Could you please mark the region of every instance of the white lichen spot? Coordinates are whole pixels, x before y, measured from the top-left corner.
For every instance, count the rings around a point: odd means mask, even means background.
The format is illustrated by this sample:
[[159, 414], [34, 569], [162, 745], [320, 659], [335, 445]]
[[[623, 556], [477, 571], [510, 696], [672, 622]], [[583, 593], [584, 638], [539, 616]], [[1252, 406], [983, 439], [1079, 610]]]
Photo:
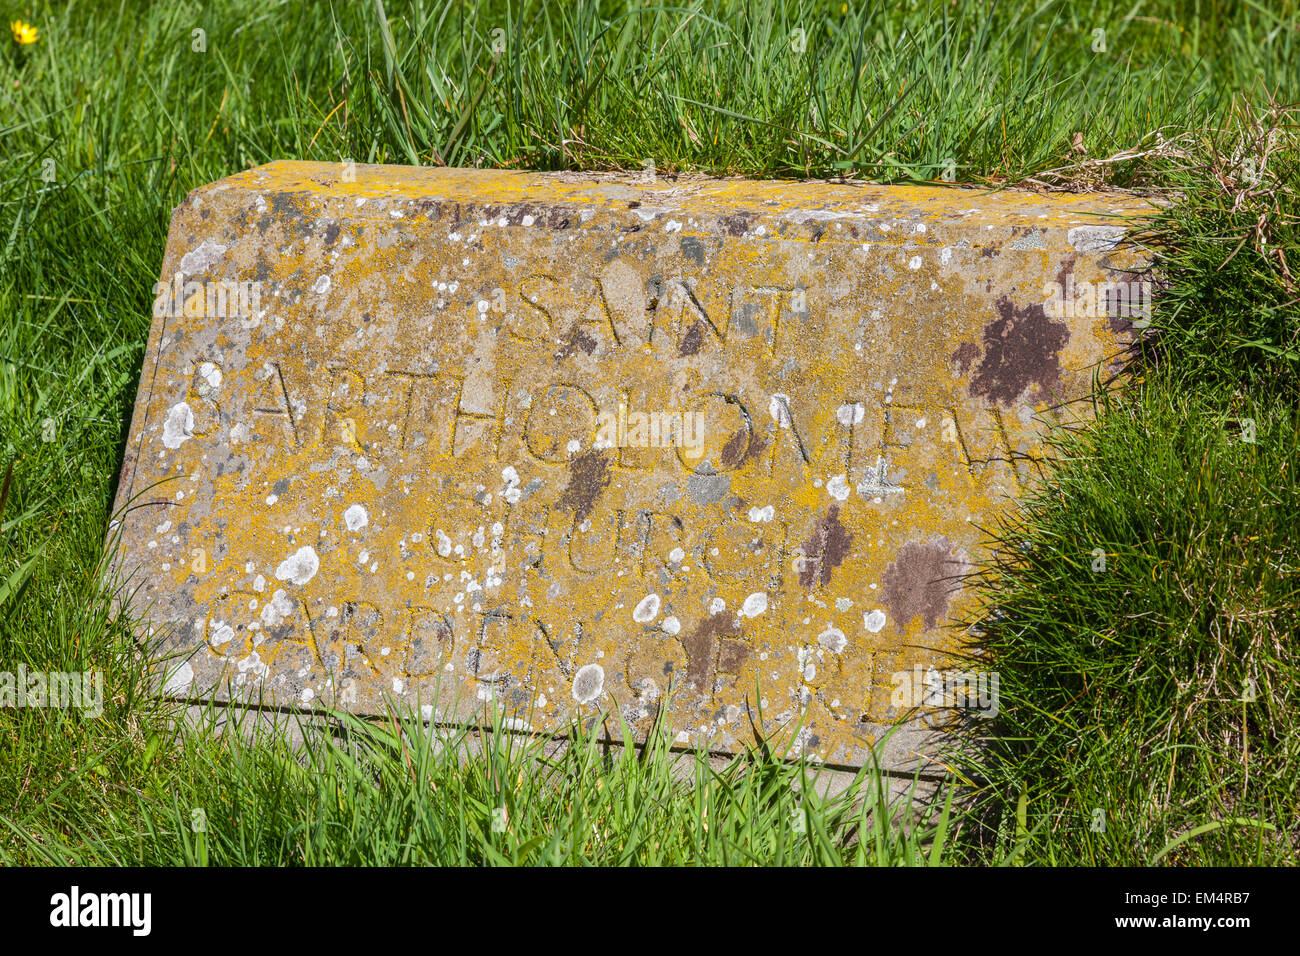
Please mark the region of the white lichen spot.
[[198, 370], [201, 381], [200, 392], [205, 398], [217, 391], [221, 386], [223, 378], [220, 368], [211, 362], [203, 362]]
[[277, 580], [288, 581], [300, 586], [304, 585], [310, 581], [318, 571], [320, 566], [319, 556], [311, 546], [304, 546], [280, 563], [275, 574]]
[[274, 627], [291, 617], [294, 611], [294, 602], [283, 589], [277, 589], [270, 600], [262, 609], [260, 615], [261, 624], [265, 627]]
[[886, 622], [886, 615], [881, 609], [874, 609], [863, 616], [863, 625], [866, 630], [871, 633], [877, 633], [882, 629]]
[[836, 417], [840, 424], [846, 426], [857, 425], [863, 421], [865, 414], [865, 409], [863, 403], [853, 403], [839, 406], [836, 413]]
[[209, 643], [214, 647], [218, 648], [228, 643], [234, 636], [235, 632], [232, 626], [223, 622], [218, 621], [214, 621], [209, 638]]
[[173, 694], [178, 695], [188, 693], [194, 680], [194, 671], [192, 665], [186, 661], [173, 671], [167, 678], [163, 689], [165, 694]]
[[843, 474], [833, 476], [829, 479], [826, 485], [827, 492], [835, 499], [841, 501], [846, 501], [851, 492], [851, 486], [848, 481], [847, 476]]
[[633, 620], [638, 623], [648, 623], [656, 617], [659, 611], [661, 602], [660, 598], [655, 592], [643, 598], [634, 608], [632, 614]]
[[331, 287], [331, 278], [327, 275], [322, 275], [314, 282], [311, 288], [314, 293], [323, 295], [328, 293]]
[[358, 532], [367, 525], [369, 520], [366, 508], [362, 505], [358, 503], [350, 506], [343, 512], [343, 521], [349, 532]]
[[818, 635], [818, 643], [829, 651], [834, 654], [839, 654], [843, 651], [847, 644], [847, 639], [845, 634], [837, 628], [829, 627]]
[[1091, 225], [1075, 227], [1069, 230], [1067, 234], [1067, 240], [1071, 247], [1080, 252], [1105, 252], [1113, 249], [1124, 236], [1124, 228], [1116, 226], [1108, 226]]
[[724, 600], [720, 598], [714, 598], [711, 602], [709, 608], [710, 615], [715, 615], [726, 610], [726, 604]]
[[746, 597], [742, 605], [741, 611], [744, 616], [749, 617], [755, 617], [765, 612], [768, 607], [768, 598], [765, 592], [755, 592]]
[[445, 532], [440, 529], [435, 529], [436, 547], [437, 552], [440, 556], [445, 558], [450, 557], [452, 550], [452, 543], [450, 538]]
[[920, 268], [922, 264], [922, 258], [918, 254], [910, 258], [908, 265], [911, 270], [916, 270]]
[[180, 272], [190, 275], [205, 271], [221, 260], [227, 250], [226, 246], [215, 243], [209, 240], [204, 240], [199, 246], [182, 256], [179, 264]]
[[517, 504], [523, 495], [519, 487], [521, 480], [516, 469], [512, 466], [506, 466], [501, 473], [505, 486], [502, 495], [509, 504]]
[[753, 507], [749, 510], [748, 515], [749, 519], [753, 522], [769, 522], [774, 519], [775, 511], [773, 505], [768, 505], [761, 508]]
[[769, 403], [769, 413], [780, 428], [789, 428], [791, 423], [790, 404], [789, 396], [783, 393], [776, 393], [771, 396]]
[[588, 664], [578, 670], [574, 678], [572, 689], [572, 695], [579, 704], [587, 704], [599, 698], [603, 692], [604, 670], [599, 664]]
[[194, 419], [193, 413], [189, 405], [185, 402], [180, 402], [170, 408], [164, 421], [162, 431], [162, 442], [167, 449], [177, 449], [187, 440], [193, 437]]
[[674, 616], [667, 616], [662, 623], [662, 627], [664, 631], [671, 635], [676, 635], [681, 631], [682, 625], [678, 618]]

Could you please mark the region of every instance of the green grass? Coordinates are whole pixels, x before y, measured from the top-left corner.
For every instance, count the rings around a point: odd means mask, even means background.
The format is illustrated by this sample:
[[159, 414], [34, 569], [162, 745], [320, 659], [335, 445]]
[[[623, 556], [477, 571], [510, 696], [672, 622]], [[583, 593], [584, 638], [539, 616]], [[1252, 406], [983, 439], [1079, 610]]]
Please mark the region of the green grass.
[[[1067, 3], [689, 3], [163, 4], [84, 2], [0, 10], [41, 28], [35, 46], [0, 45], [0, 483], [13, 465], [0, 513], [0, 669], [104, 670], [107, 702], [98, 720], [60, 711], [0, 711], [0, 861], [116, 862], [984, 862], [1131, 863], [1278, 862], [1295, 858], [1297, 577], [1300, 560], [1295, 477], [1300, 336], [1294, 115], [1269, 107], [1295, 101], [1300, 54], [1296, 1]], [[1159, 336], [1127, 397], [1103, 404], [1095, 427], [1059, 437], [1059, 463], [1005, 540], [1015, 546], [984, 577], [1000, 619], [982, 622], [985, 653], [1002, 676], [1001, 736], [962, 764], [962, 806], [906, 827], [878, 810], [873, 774], [843, 801], [807, 800], [807, 834], [792, 830], [794, 789], [805, 769], [763, 759], [674, 778], [662, 749], [607, 758], [587, 739], [546, 765], [530, 753], [431, 756], [420, 726], [350, 727], [294, 753], [268, 736], [248, 744], [180, 728], [172, 709], [140, 693], [147, 662], [97, 584], [105, 533], [171, 208], [193, 187], [274, 158], [557, 168], [687, 169], [753, 175], [1177, 190], [1181, 198], [1153, 233], [1170, 286], [1156, 307]], [[200, 845], [188, 822], [192, 808], [206, 809], [209, 828]], [[489, 810], [505, 805], [511, 828], [493, 835]], [[1104, 835], [1084, 827], [1098, 806], [1108, 815]], [[1094, 546], [1108, 555], [1105, 575], [1090, 570]], [[1259, 686], [1255, 702], [1238, 700], [1246, 676]], [[1239, 441], [1246, 418], [1255, 420], [1256, 443]]]
[[1000, 545], [981, 578], [991, 611], [978, 625], [985, 666], [1001, 674], [1002, 711], [989, 748], [973, 756], [970, 771], [991, 782], [978, 804], [990, 829], [1023, 795], [1039, 828], [1027, 855], [1045, 860], [1137, 865], [1294, 863], [1300, 850], [1300, 743], [1295, 732], [1300, 723], [1300, 501], [1300, 287], [1288, 264], [1300, 261], [1300, 131], [1295, 110], [1265, 104], [1236, 110], [1226, 129], [1192, 134], [1161, 160], [1184, 198], [1156, 223], [1149, 238], [1159, 246], [1164, 290], [1154, 317], [1159, 334], [1125, 395], [1102, 398], [1091, 427], [1056, 434], [1049, 480], [998, 533]]
[[[73, 841], [40, 825], [46, 814], [9, 814], [10, 834], [0, 859], [51, 864], [168, 865], [941, 865], [950, 861], [951, 803], [929, 805], [908, 827], [895, 826], [889, 787], [872, 769], [863, 770], [832, 796], [825, 795], [815, 769], [760, 753], [716, 771], [703, 756], [674, 759], [662, 727], [642, 749], [605, 749], [599, 742], [599, 725], [573, 729], [560, 748], [508, 733], [473, 734], [466, 726], [431, 729], [408, 711], [377, 724], [339, 713], [328, 728], [304, 727], [291, 719], [217, 736], [190, 732], [151, 737], [145, 746], [100, 755], [55, 792], [62, 832], [77, 835]], [[286, 742], [286, 726], [306, 730], [301, 746]], [[132, 783], [128, 799], [118, 792], [123, 779]]]
[[[1029, 855], [1092, 863], [1144, 864], [1180, 834], [1212, 821], [1239, 821], [1183, 845], [1167, 862], [1219, 865], [1293, 862], [1300, 847], [1300, 740], [1294, 731], [1300, 716], [1300, 653], [1291, 639], [1300, 631], [1300, 476], [1300, 416], [1293, 407], [1236, 402], [1222, 390], [1181, 391], [1157, 381], [1112, 400], [1090, 429], [1059, 437], [1052, 484], [1028, 502], [1015, 525], [1004, 530], [1000, 555], [988, 570], [995, 612], [979, 625], [988, 667], [1000, 672], [1002, 708], [988, 748], [973, 761], [993, 785], [986, 804], [1005, 808], [1026, 791], [1034, 817], [1045, 823]], [[1256, 421], [1256, 441], [1248, 444], [1233, 425], [1238, 416]], [[1094, 832], [1094, 814], [1102, 812], [1104, 832]]]

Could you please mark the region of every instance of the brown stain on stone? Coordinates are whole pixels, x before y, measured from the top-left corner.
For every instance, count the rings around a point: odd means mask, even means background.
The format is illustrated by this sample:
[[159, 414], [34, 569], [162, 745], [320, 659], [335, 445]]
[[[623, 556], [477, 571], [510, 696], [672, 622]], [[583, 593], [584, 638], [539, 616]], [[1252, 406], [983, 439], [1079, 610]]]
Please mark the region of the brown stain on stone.
[[727, 234], [734, 237], [743, 235], [750, 229], [755, 217], [750, 212], [739, 212], [721, 217], [720, 221]]
[[737, 430], [727, 441], [720, 453], [720, 457], [722, 464], [729, 468], [734, 468], [740, 461], [743, 454], [748, 450], [744, 445], [745, 439], [747, 434], [746, 430]]
[[[1162, 290], [1163, 282], [1147, 273], [1114, 269], [1108, 266], [1104, 269], [1107, 281], [1113, 285], [1123, 283], [1129, 285], [1129, 312], [1139, 311], [1138, 304], [1153, 308], [1153, 295]], [[1097, 303], [1098, 315], [1105, 313], [1107, 329], [1124, 341], [1134, 341], [1141, 333], [1144, 326], [1135, 325], [1133, 316], [1117, 314], [1120, 304], [1102, 296]], [[1152, 314], [1142, 313], [1141, 318], [1149, 322]], [[1142, 293], [1141, 282], [1148, 283], [1144, 295]]]
[[951, 600], [960, 589], [960, 575], [965, 569], [965, 561], [953, 556], [950, 540], [945, 537], [932, 541], [909, 541], [900, 549], [894, 562], [888, 565], [882, 577], [881, 601], [889, 608], [890, 618], [900, 634], [914, 618], [919, 616], [925, 629], [931, 629], [946, 616]]
[[708, 682], [714, 671], [714, 662], [717, 657], [717, 671], [731, 673], [738, 671], [748, 654], [748, 649], [740, 642], [724, 640], [737, 634], [733, 618], [725, 614], [717, 614], [706, 619], [690, 634], [680, 640], [687, 656], [688, 664], [686, 682], [694, 685], [700, 692], [707, 693], [711, 692]]
[[850, 552], [854, 535], [846, 529], [839, 519], [839, 505], [833, 505], [815, 525], [813, 533], [803, 544], [804, 559], [799, 572], [799, 584], [806, 589], [823, 586], [829, 582], [833, 570], [841, 564]]
[[1114, 334], [1119, 335], [1131, 335], [1135, 330], [1135, 324], [1131, 318], [1113, 315], [1107, 315], [1106, 321], [1108, 330]]
[[[749, 429], [743, 428], [733, 433], [721, 450], [719, 456], [722, 465], [729, 469], [736, 469], [747, 461], [756, 460], [766, 448], [766, 442], [760, 435], [752, 433]], [[748, 435], [749, 440], [747, 448], [744, 441]]]
[[979, 348], [974, 343], [964, 342], [951, 355], [950, 360], [955, 363], [960, 373], [965, 374], [972, 368], [979, 356]]
[[556, 508], [573, 511], [576, 521], [581, 521], [589, 515], [604, 488], [611, 482], [611, 470], [604, 455], [597, 451], [589, 451], [575, 457], [569, 464], [569, 482], [563, 494], [556, 503]]
[[1068, 253], [1062, 261], [1061, 266], [1057, 272], [1055, 280], [1059, 289], [1063, 289], [1066, 284], [1066, 279], [1068, 275], [1072, 273], [1079, 258], [1076, 253]]
[[718, 673], [738, 673], [749, 655], [749, 647], [738, 641], [723, 641], [719, 650]]
[[690, 327], [683, 337], [677, 353], [681, 357], [691, 356], [697, 354], [702, 346], [704, 334], [704, 323], [697, 319]]
[[1032, 384], [1048, 390], [1058, 382], [1061, 370], [1059, 356], [1071, 337], [1067, 324], [1050, 320], [1041, 302], [1017, 308], [1008, 295], [1002, 295], [995, 303], [999, 317], [984, 327], [984, 357], [969, 387], [970, 396], [981, 397], [1009, 406]]
[[576, 354], [576, 350], [580, 349], [587, 354], [591, 354], [597, 346], [597, 340], [581, 328], [576, 325], [569, 330], [561, 348], [556, 352], [555, 359], [557, 363]]

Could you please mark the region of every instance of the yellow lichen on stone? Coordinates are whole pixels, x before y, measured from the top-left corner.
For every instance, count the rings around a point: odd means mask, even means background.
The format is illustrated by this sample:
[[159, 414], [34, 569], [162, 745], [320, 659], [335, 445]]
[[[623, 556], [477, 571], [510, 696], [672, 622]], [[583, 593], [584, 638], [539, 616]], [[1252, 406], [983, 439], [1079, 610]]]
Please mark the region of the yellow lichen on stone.
[[[1143, 256], [1118, 244], [1122, 219], [1150, 211], [1129, 200], [907, 187], [597, 176], [276, 162], [197, 190], [174, 213], [118, 499], [126, 510], [118, 567], [139, 585], [134, 606], [186, 653], [190, 671], [169, 692], [381, 712], [385, 694], [461, 715], [501, 705], [519, 725], [558, 730], [572, 717], [616, 708], [638, 733], [664, 705], [683, 743], [735, 750], [753, 735], [800, 723], [797, 750], [833, 764], [859, 764], [881, 732], [904, 718], [898, 677], [943, 664], [971, 599], [962, 581], [984, 547], [982, 535], [1030, 479], [1047, 409], [1088, 394], [1096, 367], [1112, 367], [1135, 324], [1097, 301], [1142, 279]], [[901, 736], [887, 759], [901, 767], [920, 737]]]

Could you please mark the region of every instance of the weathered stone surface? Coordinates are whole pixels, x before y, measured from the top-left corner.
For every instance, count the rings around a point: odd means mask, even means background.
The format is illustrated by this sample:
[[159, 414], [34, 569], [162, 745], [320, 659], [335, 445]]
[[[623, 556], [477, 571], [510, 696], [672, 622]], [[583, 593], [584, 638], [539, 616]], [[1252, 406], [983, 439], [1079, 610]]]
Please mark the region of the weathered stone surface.
[[[615, 707], [638, 730], [666, 703], [683, 742], [731, 750], [752, 739], [750, 719], [766, 733], [802, 719], [801, 750], [826, 762], [853, 766], [902, 714], [893, 675], [943, 663], [972, 599], [963, 582], [988, 528], [1025, 482], [1046, 407], [1088, 393], [1096, 366], [1110, 366], [1133, 334], [1128, 323], [1088, 309], [1084, 283], [1128, 281], [1143, 261], [1098, 214], [1143, 214], [1142, 205], [1103, 196], [984, 195], [964, 190], [395, 168], [278, 162], [197, 190], [175, 212], [117, 500], [124, 513], [119, 566], [135, 588], [132, 606], [187, 662], [167, 683], [171, 693], [381, 711], [386, 693], [466, 714], [491, 699], [539, 730]], [[901, 736], [887, 760], [901, 766], [918, 737]], [[1043, 305], [1057, 282], [1074, 310]]]

